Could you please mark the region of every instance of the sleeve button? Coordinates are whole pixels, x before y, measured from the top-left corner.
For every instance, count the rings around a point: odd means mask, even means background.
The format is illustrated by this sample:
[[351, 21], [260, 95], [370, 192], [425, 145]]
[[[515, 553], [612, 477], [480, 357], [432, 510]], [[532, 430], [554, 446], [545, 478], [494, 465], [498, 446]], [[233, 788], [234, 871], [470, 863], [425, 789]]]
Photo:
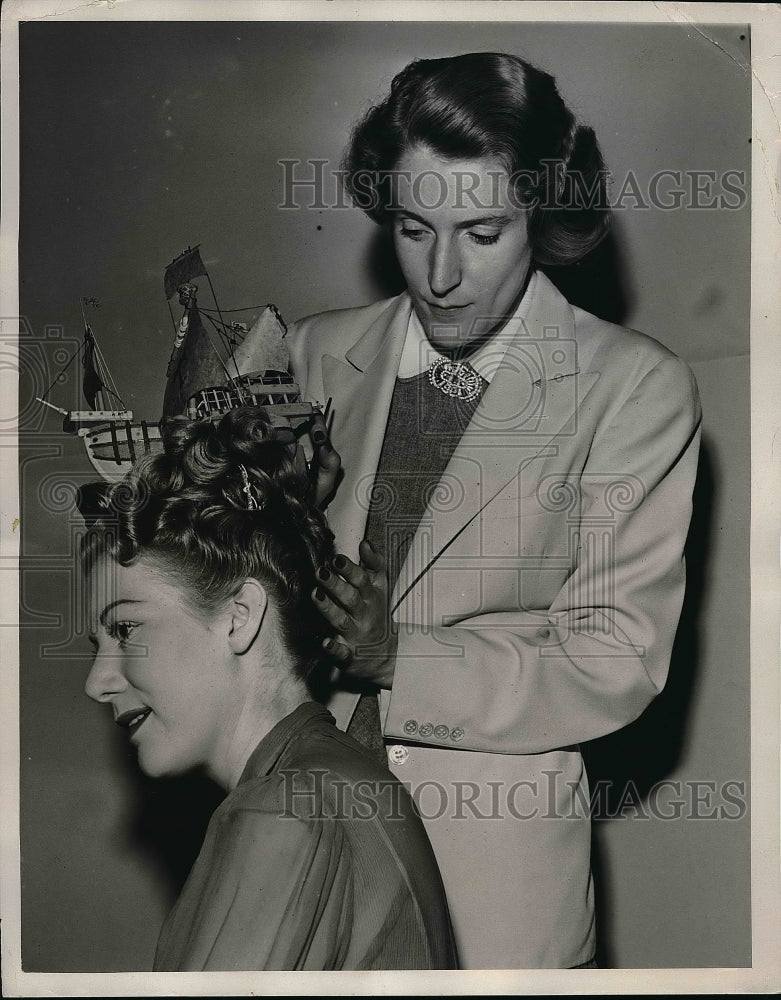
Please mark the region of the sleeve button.
[[450, 732], [448, 727], [444, 725], [438, 725], [434, 731], [434, 735], [439, 739], [446, 739], [450, 736]]
[[459, 727], [455, 727], [451, 730], [450, 735], [451, 739], [456, 742], [462, 740], [465, 734], [463, 729]]
[[409, 753], [406, 747], [399, 745], [392, 745], [387, 748], [388, 759], [391, 764], [402, 765], [407, 761]]
[[434, 732], [434, 728], [433, 724], [429, 722], [425, 722], [420, 725], [418, 732], [421, 737], [426, 737], [430, 736]]
[[414, 720], [407, 720], [404, 725], [404, 732], [409, 735], [412, 735], [416, 733], [418, 729], [418, 723]]

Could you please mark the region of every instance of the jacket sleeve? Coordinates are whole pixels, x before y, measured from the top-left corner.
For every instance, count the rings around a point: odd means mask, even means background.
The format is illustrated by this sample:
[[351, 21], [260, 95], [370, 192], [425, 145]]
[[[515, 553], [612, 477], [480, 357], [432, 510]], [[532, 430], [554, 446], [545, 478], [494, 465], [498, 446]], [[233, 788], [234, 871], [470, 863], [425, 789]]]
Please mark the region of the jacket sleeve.
[[[481, 751], [514, 754], [545, 752], [602, 736], [635, 720], [664, 686], [685, 588], [683, 549], [690, 519], [692, 490], [696, 474], [701, 413], [694, 378], [685, 363], [670, 355], [645, 374], [597, 431], [578, 485], [582, 502], [574, 567], [549, 608], [536, 612], [509, 607], [437, 627], [402, 626], [395, 675], [384, 722], [385, 737]], [[488, 523], [488, 507], [484, 513], [486, 530], [498, 530], [498, 522]], [[610, 530], [599, 530], [608, 507]], [[613, 477], [614, 489], [604, 487], [606, 476]]]

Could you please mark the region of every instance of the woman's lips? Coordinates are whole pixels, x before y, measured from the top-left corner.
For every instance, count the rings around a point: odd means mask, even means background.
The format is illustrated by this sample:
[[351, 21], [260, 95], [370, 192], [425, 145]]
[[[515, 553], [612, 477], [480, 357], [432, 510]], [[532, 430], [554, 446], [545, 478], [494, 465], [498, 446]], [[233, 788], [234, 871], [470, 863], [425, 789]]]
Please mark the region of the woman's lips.
[[447, 326], [461, 325], [465, 320], [467, 311], [469, 310], [469, 304], [445, 306], [426, 303], [426, 307], [431, 321]]
[[455, 312], [461, 311], [468, 308], [469, 304], [465, 304], [461, 305], [457, 304], [451, 305], [446, 305], [427, 302], [426, 304], [431, 311], [439, 312], [445, 315]]
[[127, 729], [131, 736], [135, 734], [146, 719], [151, 713], [151, 708], [143, 707], [129, 710], [123, 713], [115, 720], [117, 724]]

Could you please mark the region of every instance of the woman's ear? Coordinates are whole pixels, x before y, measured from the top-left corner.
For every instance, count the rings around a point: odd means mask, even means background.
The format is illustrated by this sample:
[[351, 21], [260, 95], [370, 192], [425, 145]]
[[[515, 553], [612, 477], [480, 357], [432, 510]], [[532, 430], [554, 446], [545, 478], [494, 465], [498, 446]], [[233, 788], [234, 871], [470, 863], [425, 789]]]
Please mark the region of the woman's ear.
[[234, 654], [239, 655], [246, 653], [252, 645], [258, 635], [268, 607], [268, 598], [264, 588], [255, 578], [247, 578], [232, 599], [229, 639], [230, 648]]

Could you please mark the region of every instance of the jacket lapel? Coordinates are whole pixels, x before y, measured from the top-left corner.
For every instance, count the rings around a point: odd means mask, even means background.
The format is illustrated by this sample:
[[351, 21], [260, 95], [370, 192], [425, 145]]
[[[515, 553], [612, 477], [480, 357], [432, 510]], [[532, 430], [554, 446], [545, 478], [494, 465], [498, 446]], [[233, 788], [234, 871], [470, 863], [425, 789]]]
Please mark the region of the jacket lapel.
[[364, 535], [371, 489], [383, 441], [387, 419], [411, 310], [411, 303], [408, 295], [401, 295], [378, 318], [341, 360], [328, 354], [322, 357], [322, 373], [325, 398], [332, 397], [335, 401], [331, 434], [340, 452], [344, 477], [328, 510], [328, 519], [340, 549], [352, 558], [357, 558], [357, 547]]

